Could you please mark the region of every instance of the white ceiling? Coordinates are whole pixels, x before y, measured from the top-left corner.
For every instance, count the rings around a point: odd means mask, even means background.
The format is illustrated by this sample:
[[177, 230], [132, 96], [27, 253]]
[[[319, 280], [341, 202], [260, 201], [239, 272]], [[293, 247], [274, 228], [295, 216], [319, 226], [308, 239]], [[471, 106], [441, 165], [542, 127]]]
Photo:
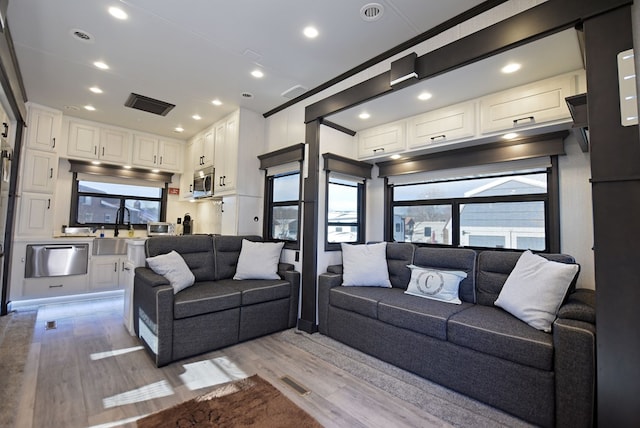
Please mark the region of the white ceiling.
[[[243, 0], [222, 1], [204, 0], [10, 0], [7, 18], [29, 101], [59, 109], [68, 115], [172, 137], [186, 139], [241, 105], [262, 114], [288, 101], [281, 93], [297, 85], [311, 89], [481, 3], [477, 0], [379, 0], [385, 11], [379, 21], [367, 22], [360, 17], [360, 10], [369, 0]], [[125, 107], [124, 103], [131, 92], [175, 104], [175, 108], [163, 117]], [[128, 19], [119, 22], [107, 12], [109, 6], [118, 6], [128, 13]], [[306, 39], [301, 32], [306, 25], [315, 25], [321, 34], [315, 39]], [[84, 42], [70, 35], [77, 29], [94, 36], [91, 42]], [[110, 65], [109, 71], [98, 70], [92, 64], [99, 59]], [[254, 79], [249, 73], [259, 67], [266, 75], [261, 79]], [[97, 95], [88, 91], [91, 86], [99, 86], [105, 92]], [[217, 108], [210, 102], [216, 98], [224, 103]], [[83, 109], [88, 103], [96, 108], [93, 113]], [[181, 135], [174, 131], [176, 125], [185, 128]], [[195, 113], [203, 117], [199, 122], [191, 118]], [[243, 98], [242, 93], [253, 93], [252, 99]]]

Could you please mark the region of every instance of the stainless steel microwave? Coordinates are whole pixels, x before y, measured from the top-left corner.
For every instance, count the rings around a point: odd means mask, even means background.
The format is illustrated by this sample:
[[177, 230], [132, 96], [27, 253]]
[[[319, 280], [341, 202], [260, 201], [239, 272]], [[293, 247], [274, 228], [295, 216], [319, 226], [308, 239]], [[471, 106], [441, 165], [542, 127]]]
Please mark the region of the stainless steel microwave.
[[212, 197], [213, 195], [214, 171], [214, 167], [208, 167], [196, 172], [194, 175], [193, 188], [193, 198], [197, 199], [202, 198]]
[[147, 235], [150, 236], [175, 235], [175, 224], [166, 222], [148, 222], [147, 225]]

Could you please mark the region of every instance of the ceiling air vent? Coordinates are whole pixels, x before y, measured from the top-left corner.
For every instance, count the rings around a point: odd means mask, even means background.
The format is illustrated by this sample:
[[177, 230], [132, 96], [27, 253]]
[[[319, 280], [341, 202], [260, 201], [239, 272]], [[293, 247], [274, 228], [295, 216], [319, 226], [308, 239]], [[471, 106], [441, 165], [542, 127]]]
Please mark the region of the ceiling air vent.
[[301, 85], [296, 85], [292, 87], [281, 93], [281, 96], [289, 99], [293, 99], [305, 93], [308, 89], [305, 87]]
[[162, 101], [137, 94], [131, 93], [125, 103], [125, 106], [144, 111], [150, 113], [162, 116], [166, 116], [176, 105]]
[[362, 19], [368, 22], [373, 21], [380, 19], [384, 11], [384, 7], [378, 3], [370, 3], [363, 6], [360, 10], [360, 15]]

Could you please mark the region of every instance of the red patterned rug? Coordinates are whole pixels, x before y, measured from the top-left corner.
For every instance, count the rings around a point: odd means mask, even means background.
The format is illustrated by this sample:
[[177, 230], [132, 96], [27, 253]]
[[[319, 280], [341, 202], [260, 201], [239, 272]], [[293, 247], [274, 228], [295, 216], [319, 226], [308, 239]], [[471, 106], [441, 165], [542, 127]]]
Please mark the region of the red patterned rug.
[[137, 421], [137, 427], [142, 428], [173, 427], [179, 428], [194, 427], [274, 427], [316, 428], [321, 426], [314, 418], [298, 407], [268, 382], [255, 375], [249, 378], [226, 384], [206, 394], [157, 413], [152, 414]]

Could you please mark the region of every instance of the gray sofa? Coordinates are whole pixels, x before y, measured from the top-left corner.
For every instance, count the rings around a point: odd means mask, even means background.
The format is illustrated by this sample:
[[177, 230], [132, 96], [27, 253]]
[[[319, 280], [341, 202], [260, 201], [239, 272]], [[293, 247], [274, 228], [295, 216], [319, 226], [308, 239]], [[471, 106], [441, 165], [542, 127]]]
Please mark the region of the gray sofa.
[[[594, 425], [595, 337], [595, 299], [592, 290], [571, 290], [560, 309], [550, 334], [537, 330], [503, 310], [493, 305], [506, 279], [518, 260], [520, 253], [505, 251], [476, 251], [469, 249], [417, 247], [409, 243], [387, 243], [387, 262], [392, 288], [368, 287], [342, 287], [342, 265], [330, 266], [327, 272], [319, 275], [318, 308], [320, 332], [364, 352], [540, 426], [587, 427]], [[460, 283], [459, 297], [462, 301], [461, 306], [404, 294], [411, 276], [408, 264], [434, 268], [465, 271], [468, 277]], [[542, 255], [554, 261], [575, 263], [574, 259], [566, 255]]]
[[152, 257], [175, 250], [181, 255], [195, 277], [195, 284], [175, 294], [168, 280], [147, 267], [139, 267], [135, 270], [133, 298], [135, 327], [136, 334], [159, 367], [180, 359], [210, 351], [295, 326], [298, 309], [300, 275], [291, 264], [279, 263], [278, 274], [281, 279], [265, 280], [233, 280], [244, 238], [256, 242], [262, 239], [257, 236], [226, 236], [194, 235], [187, 236], [153, 237], [145, 242], [146, 257]]

